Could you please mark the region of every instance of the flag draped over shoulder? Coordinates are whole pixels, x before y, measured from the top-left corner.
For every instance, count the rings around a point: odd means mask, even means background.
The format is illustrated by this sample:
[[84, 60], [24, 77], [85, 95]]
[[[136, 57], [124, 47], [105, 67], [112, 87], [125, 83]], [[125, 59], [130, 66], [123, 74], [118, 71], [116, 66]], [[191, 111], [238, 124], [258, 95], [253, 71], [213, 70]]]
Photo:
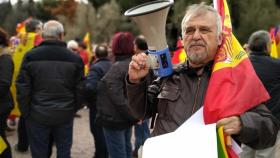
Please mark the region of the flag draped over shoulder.
[[[220, 13], [223, 25], [223, 41], [216, 55], [211, 76], [204, 101], [204, 120], [206, 124], [215, 123], [222, 118], [239, 115], [265, 101], [269, 99], [269, 95], [261, 82], [257, 76], [246, 53], [233, 34], [232, 29], [229, 11], [226, 0], [213, 0], [214, 5], [217, 10]], [[218, 153], [224, 152], [226, 156], [219, 155], [219, 158], [235, 158], [239, 156], [232, 151], [232, 147], [224, 147], [225, 141], [224, 136], [223, 132], [218, 133], [219, 138], [218, 143]]]
[[276, 58], [280, 57], [278, 55], [276, 40], [275, 37], [277, 30], [277, 28], [270, 28], [270, 32], [271, 42], [271, 49], [270, 56]]
[[210, 123], [214, 123], [222, 118], [241, 114], [248, 110], [269, 99], [269, 95], [261, 82], [257, 76], [246, 53], [241, 46], [233, 34], [231, 24], [229, 12], [227, 5], [226, 0], [214, 0], [214, 4], [216, 4], [218, 12], [219, 12], [222, 18], [223, 26], [223, 40], [222, 44], [219, 48], [215, 58], [214, 63], [213, 69], [207, 90], [204, 103], [204, 120], [206, 124]]
[[0, 137], [0, 156], [1, 154], [7, 147], [7, 145], [1, 136]]

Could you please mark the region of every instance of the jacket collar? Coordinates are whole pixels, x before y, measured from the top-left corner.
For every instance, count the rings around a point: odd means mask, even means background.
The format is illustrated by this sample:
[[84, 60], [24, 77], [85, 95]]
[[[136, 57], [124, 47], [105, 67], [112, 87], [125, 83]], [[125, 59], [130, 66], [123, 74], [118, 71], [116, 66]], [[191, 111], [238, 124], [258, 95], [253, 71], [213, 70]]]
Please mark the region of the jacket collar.
[[109, 59], [105, 57], [103, 58], [99, 58], [93, 63], [97, 63], [101, 61], [109, 61]]
[[180, 65], [176, 68], [174, 70], [175, 74], [177, 71], [177, 73], [181, 72], [186, 73], [190, 76], [197, 76], [197, 71], [201, 70], [203, 67], [203, 71], [208, 73], [211, 74], [212, 69], [214, 61], [213, 60], [208, 62], [207, 64], [201, 67], [195, 68], [191, 67], [188, 60], [187, 61]]
[[43, 40], [39, 46], [51, 45], [55, 45], [59, 46], [66, 47], [66, 43], [62, 41], [58, 40], [44, 40], [44, 42]]

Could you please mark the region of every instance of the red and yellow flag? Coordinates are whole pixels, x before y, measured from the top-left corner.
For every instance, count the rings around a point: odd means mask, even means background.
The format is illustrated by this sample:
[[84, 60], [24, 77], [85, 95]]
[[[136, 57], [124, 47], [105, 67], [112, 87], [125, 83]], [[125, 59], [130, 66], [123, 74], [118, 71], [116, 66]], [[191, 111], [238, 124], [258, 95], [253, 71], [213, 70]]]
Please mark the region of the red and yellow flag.
[[[226, 0], [213, 0], [214, 6], [217, 9], [221, 16], [223, 27], [223, 42], [219, 48], [215, 58], [212, 73], [207, 90], [204, 102], [204, 120], [206, 124], [215, 123], [219, 120], [223, 118], [242, 114], [248, 110], [269, 99], [269, 95], [261, 82], [257, 76], [250, 62], [247, 54], [239, 43], [235, 37], [232, 32], [232, 28], [230, 16], [228, 6]], [[219, 152], [222, 150], [226, 153], [225, 156], [221, 156], [218, 158], [234, 158], [238, 157], [233, 151], [232, 153], [232, 148], [218, 148]], [[225, 139], [220, 139], [221, 143], [225, 144]], [[220, 138], [224, 137], [221, 133], [217, 133]]]
[[220, 46], [215, 58], [214, 63], [212, 74], [208, 86], [204, 103], [204, 119], [205, 123], [214, 123], [222, 118], [241, 114], [248, 110], [269, 99], [269, 95], [261, 82], [257, 76], [250, 62], [247, 54], [237, 40], [233, 34], [231, 25], [230, 16], [226, 0], [214, 0], [214, 3], [223, 20], [223, 41], [221, 46]]
[[271, 42], [271, 49], [270, 56], [276, 58], [280, 57], [278, 55], [278, 54], [276, 42], [275, 36], [276, 30], [276, 28], [270, 28], [270, 32]]
[[183, 40], [179, 39], [178, 38], [176, 46], [176, 50], [173, 52], [172, 63], [173, 64], [178, 64], [186, 61], [186, 57], [187, 58], [185, 50], [183, 46], [182, 41]]
[[[87, 55], [91, 60], [93, 53], [92, 52], [92, 48], [90, 38], [90, 32], [87, 32], [84, 37], [83, 39], [83, 43], [86, 45], [86, 51]], [[85, 67], [85, 74], [87, 74], [89, 70], [89, 64], [86, 64]]]
[[[90, 32], [87, 32], [84, 37], [83, 40], [84, 44], [86, 44], [87, 48], [87, 52], [90, 53], [92, 52], [91, 49], [90, 34]], [[90, 54], [89, 53], [89, 55], [90, 55]]]
[[16, 32], [19, 33], [25, 33], [26, 32], [25, 27], [26, 23], [33, 18], [30, 17], [26, 19], [22, 22], [17, 24], [16, 28]]

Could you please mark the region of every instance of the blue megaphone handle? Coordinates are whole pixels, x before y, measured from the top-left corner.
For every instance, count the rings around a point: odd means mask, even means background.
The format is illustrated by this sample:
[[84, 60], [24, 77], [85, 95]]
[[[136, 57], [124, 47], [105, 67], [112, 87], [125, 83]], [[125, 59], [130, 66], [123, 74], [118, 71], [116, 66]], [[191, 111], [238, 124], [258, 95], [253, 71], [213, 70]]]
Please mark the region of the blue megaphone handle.
[[155, 75], [159, 77], [165, 77], [171, 75], [173, 71], [172, 66], [170, 53], [168, 48], [166, 48], [162, 50], [153, 51], [155, 50], [148, 50], [148, 54], [150, 55], [150, 58], [155, 58], [149, 61], [152, 62], [150, 63], [151, 67], [152, 68]]

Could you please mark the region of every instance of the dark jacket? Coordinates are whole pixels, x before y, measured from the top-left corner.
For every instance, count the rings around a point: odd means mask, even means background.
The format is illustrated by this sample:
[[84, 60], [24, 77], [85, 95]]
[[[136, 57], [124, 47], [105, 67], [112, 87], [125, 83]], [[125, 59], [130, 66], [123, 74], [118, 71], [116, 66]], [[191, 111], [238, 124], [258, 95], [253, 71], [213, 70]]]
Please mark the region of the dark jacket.
[[14, 105], [12, 97], [10, 90], [11, 82], [12, 84], [12, 79], [14, 68], [13, 59], [12, 61], [11, 52], [7, 49], [2, 49], [1, 47], [0, 52], [0, 116], [1, 116], [8, 113], [12, 110]]
[[112, 65], [109, 59], [105, 58], [100, 58], [102, 59], [98, 59], [95, 63], [90, 66], [90, 69], [85, 81], [84, 88], [84, 92], [85, 98], [88, 104], [89, 108], [93, 109], [91, 110], [96, 110], [96, 103], [97, 87], [98, 83], [101, 79], [107, 72], [111, 66]]
[[265, 103], [268, 108], [277, 119], [280, 120], [280, 59], [276, 59], [271, 57], [263, 52], [251, 52], [249, 57], [258, 77], [259, 77], [271, 97], [272, 98]]
[[22, 112], [23, 116], [43, 124], [50, 125], [54, 125], [70, 121], [73, 117], [77, 104], [77, 85], [82, 81], [83, 73], [84, 75], [83, 63], [80, 57], [76, 55], [66, 48], [66, 44], [62, 41], [48, 40], [42, 42], [40, 45], [34, 48], [25, 55], [21, 67], [16, 83], [17, 91], [17, 99], [19, 103], [21, 112]]
[[118, 56], [115, 63], [111, 67], [109, 71], [106, 74], [101, 80], [98, 85], [97, 104], [97, 110], [96, 123], [106, 128], [117, 129], [123, 129], [131, 127], [137, 120], [131, 115], [131, 109], [129, 109], [126, 91], [126, 84], [125, 79], [128, 69], [129, 62], [131, 61], [131, 56]]
[[[133, 109], [133, 114], [139, 119], [143, 118], [143, 116], [154, 116], [157, 112], [157, 120], [152, 135], [154, 136], [172, 132], [176, 129], [203, 105], [203, 103], [211, 72], [211, 66], [209, 65], [205, 67], [203, 73], [199, 77], [196, 73], [196, 70], [189, 68], [186, 64], [175, 70], [175, 72], [169, 77], [153, 82], [152, 87], [149, 83], [149, 81], [145, 80], [139, 84], [127, 84], [127, 89], [130, 109]], [[243, 127], [240, 134], [236, 137], [239, 141], [252, 147], [253, 148], [258, 149], [271, 146], [275, 143], [278, 127], [277, 121], [263, 104], [254, 109], [240, 116]], [[149, 93], [147, 93], [148, 87], [149, 86]]]

